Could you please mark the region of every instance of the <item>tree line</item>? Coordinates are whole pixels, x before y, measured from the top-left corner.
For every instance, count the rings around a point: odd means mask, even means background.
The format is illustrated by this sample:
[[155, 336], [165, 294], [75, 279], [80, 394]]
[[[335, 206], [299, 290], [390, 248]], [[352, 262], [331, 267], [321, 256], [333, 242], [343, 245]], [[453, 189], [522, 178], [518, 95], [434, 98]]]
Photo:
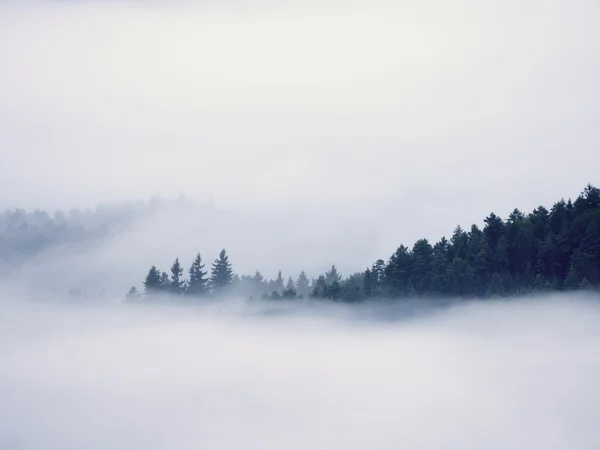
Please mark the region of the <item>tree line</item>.
[[[239, 276], [234, 273], [225, 250], [213, 261], [209, 276], [199, 253], [189, 269], [187, 279], [183, 277], [183, 268], [177, 258], [173, 264], [169, 274], [152, 266], [144, 282], [144, 295], [149, 296], [167, 293], [178, 296], [205, 297], [232, 294], [275, 299], [288, 299], [311, 297], [351, 302], [374, 298], [398, 298], [438, 296], [480, 298], [515, 295], [537, 292], [596, 288], [600, 283], [600, 190], [589, 183], [574, 201], [561, 199], [548, 209], [541, 205], [527, 215], [516, 208], [505, 220], [492, 212], [484, 219], [483, 229], [473, 224], [468, 231], [457, 225], [449, 239], [443, 237], [432, 245], [427, 239], [418, 239], [411, 248], [401, 244], [386, 261], [379, 259], [363, 271], [342, 277], [334, 264], [330, 270], [311, 280], [303, 270], [296, 278], [289, 277], [285, 283], [280, 270], [276, 280], [266, 280], [258, 270], [254, 275]], [[127, 298], [137, 298], [141, 295], [134, 286], [129, 293]]]

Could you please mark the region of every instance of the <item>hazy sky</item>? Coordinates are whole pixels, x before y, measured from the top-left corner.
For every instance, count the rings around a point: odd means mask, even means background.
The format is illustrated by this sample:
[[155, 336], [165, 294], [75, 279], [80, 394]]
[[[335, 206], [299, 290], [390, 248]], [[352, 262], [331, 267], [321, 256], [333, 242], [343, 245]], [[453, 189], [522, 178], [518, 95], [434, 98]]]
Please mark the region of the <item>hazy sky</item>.
[[[600, 6], [596, 0], [505, 1], [338, 1], [300, 2], [212, 2], [202, 5], [167, 2], [42, 2], [32, 3], [2, 2], [0, 9], [0, 206], [53, 207], [92, 204], [107, 200], [146, 198], [156, 193], [170, 196], [182, 192], [201, 198], [212, 195], [218, 204], [252, 207], [257, 205], [327, 203], [362, 205], [375, 202], [392, 204], [410, 192], [444, 192], [445, 202], [475, 188], [477, 196], [469, 201], [476, 218], [491, 209], [525, 208], [575, 194], [589, 181], [596, 183], [600, 166], [599, 88], [600, 70]], [[387, 218], [396, 217], [392, 206]]]

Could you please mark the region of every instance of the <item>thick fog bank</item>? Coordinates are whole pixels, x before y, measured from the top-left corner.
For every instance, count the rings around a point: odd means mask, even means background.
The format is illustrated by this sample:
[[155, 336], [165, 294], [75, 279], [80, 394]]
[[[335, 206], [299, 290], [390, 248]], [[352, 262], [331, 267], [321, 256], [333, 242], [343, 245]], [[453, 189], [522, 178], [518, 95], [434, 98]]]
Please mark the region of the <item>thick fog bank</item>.
[[204, 307], [126, 306], [82, 306], [23, 302], [5, 297], [0, 306], [0, 448], [15, 449], [251, 449], [510, 449], [598, 449], [600, 354], [600, 308], [598, 298], [555, 296], [527, 300], [478, 302], [437, 308], [407, 320], [380, 320], [394, 316], [394, 307], [377, 303], [355, 307], [297, 303], [274, 310], [272, 304], [229, 301]]

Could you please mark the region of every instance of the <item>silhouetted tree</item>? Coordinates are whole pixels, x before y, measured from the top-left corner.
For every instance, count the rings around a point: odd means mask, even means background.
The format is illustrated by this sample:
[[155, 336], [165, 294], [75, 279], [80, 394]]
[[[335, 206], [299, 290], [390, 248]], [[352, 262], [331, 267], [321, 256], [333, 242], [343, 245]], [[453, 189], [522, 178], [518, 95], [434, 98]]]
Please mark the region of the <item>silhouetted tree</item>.
[[198, 252], [189, 270], [189, 279], [186, 294], [195, 297], [201, 297], [209, 294], [208, 279], [206, 276], [208, 272], [203, 270], [205, 266], [202, 261], [201, 254]]
[[296, 291], [295, 284], [291, 276], [290, 276], [283, 291], [283, 298], [289, 299], [293, 299], [296, 298]]
[[174, 262], [171, 267], [170, 292], [174, 295], [182, 295], [184, 292], [185, 282], [182, 278], [183, 272], [183, 268], [180, 263], [178, 257]]
[[132, 286], [130, 290], [128, 292], [126, 296], [126, 300], [131, 301], [133, 301], [139, 299], [141, 295], [135, 286]]
[[340, 283], [342, 278], [337, 269], [335, 265], [332, 265], [331, 269], [325, 273], [325, 280], [328, 285], [331, 285], [336, 282]]
[[307, 297], [310, 293], [310, 283], [308, 278], [305, 272], [301, 271], [296, 281], [296, 289], [297, 295], [303, 297]]
[[229, 286], [230, 286], [233, 280], [233, 271], [225, 249], [223, 249], [220, 253], [218, 258], [213, 263], [211, 271], [210, 286], [215, 293], [219, 293]]
[[145, 295], [153, 295], [158, 293], [161, 289], [161, 274], [159, 270], [153, 265], [146, 276], [144, 283], [145, 291]]

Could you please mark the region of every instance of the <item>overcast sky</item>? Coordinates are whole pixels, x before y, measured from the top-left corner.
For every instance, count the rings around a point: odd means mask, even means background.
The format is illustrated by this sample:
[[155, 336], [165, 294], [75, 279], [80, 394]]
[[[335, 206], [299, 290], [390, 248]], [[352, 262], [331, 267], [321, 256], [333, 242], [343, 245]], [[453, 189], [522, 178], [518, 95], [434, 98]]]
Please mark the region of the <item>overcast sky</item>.
[[420, 189], [453, 193], [476, 188], [485, 211], [501, 198], [527, 206], [575, 194], [589, 181], [597, 181], [600, 165], [598, 113], [600, 68], [600, 6], [596, 0], [506, 1], [328, 1], [320, 2], [211, 2], [207, 5], [148, 3], [39, 2], [25, 7], [4, 1], [0, 8], [0, 206], [50, 207], [93, 204], [105, 200], [146, 198], [153, 194], [175, 195], [181, 191], [197, 197], [212, 195], [218, 204], [250, 206], [276, 204], [379, 201]]

